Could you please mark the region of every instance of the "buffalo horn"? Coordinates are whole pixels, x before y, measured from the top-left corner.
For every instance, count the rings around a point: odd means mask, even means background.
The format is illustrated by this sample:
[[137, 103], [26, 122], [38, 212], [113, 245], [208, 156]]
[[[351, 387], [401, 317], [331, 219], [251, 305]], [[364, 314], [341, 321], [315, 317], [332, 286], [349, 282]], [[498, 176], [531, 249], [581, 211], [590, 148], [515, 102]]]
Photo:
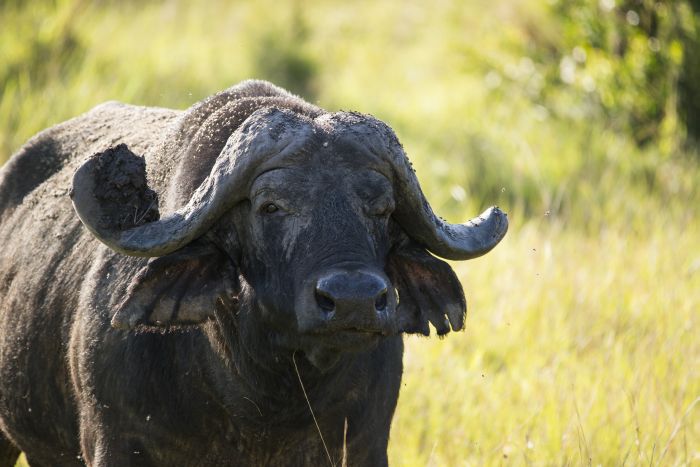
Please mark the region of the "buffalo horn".
[[414, 172], [403, 150], [397, 142], [391, 162], [396, 177], [397, 193], [397, 207], [394, 216], [408, 234], [437, 256], [452, 260], [466, 260], [478, 257], [486, 253], [496, 246], [506, 234], [508, 227], [507, 215], [496, 206], [486, 209], [482, 214], [461, 224], [451, 224], [436, 216], [424, 195]]
[[74, 174], [72, 195], [74, 207], [83, 224], [100, 240], [114, 250], [127, 255], [147, 257], [163, 256], [181, 248], [207, 231], [221, 214], [245, 198], [255, 170], [265, 161], [275, 156], [283, 156], [298, 151], [307, 140], [312, 131], [311, 126], [291, 111], [268, 107], [256, 111], [230, 136], [215, 163], [210, 174], [193, 194], [187, 204], [159, 220], [119, 231], [104, 224], [105, 213], [94, 193], [97, 161], [95, 157], [88, 159]]
[[333, 114], [325, 118], [324, 125], [331, 127], [343, 127], [346, 135], [351, 139], [361, 141], [363, 146], [389, 166], [397, 201], [394, 217], [402, 227], [410, 236], [436, 255], [446, 259], [457, 260], [467, 260], [483, 255], [496, 246], [507, 232], [508, 224], [507, 215], [497, 207], [491, 207], [478, 216], [462, 224], [451, 224], [437, 217], [423, 194], [413, 169], [401, 145], [392, 129], [382, 122], [370, 116], [356, 113]]

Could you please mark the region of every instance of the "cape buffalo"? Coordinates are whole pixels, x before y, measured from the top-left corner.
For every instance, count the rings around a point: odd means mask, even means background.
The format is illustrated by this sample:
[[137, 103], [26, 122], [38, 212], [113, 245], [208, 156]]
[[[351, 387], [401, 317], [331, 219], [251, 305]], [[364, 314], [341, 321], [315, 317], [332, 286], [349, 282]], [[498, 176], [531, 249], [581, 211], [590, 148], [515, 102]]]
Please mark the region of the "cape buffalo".
[[32, 466], [217, 466], [341, 464], [377, 466], [387, 464], [387, 444], [402, 373], [402, 333], [429, 334], [429, 322], [439, 335], [462, 328], [467, 308], [462, 288], [450, 266], [429, 253], [452, 260], [466, 260], [489, 252], [507, 232], [507, 216], [495, 207], [464, 224], [449, 224], [434, 214], [392, 129], [374, 117], [354, 112], [327, 112], [264, 81], [246, 81], [182, 111], [107, 103], [33, 137], [0, 171], [0, 465], [12, 465], [21, 449]]

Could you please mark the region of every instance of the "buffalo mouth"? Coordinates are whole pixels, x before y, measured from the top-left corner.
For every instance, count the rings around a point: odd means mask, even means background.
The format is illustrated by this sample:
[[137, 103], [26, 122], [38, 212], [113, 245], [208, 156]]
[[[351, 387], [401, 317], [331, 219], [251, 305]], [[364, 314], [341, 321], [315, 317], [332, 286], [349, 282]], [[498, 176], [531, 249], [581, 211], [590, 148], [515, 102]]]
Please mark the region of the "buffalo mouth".
[[370, 330], [352, 327], [337, 329], [323, 333], [317, 332], [303, 334], [301, 347], [309, 361], [317, 368], [322, 371], [326, 371], [338, 363], [344, 355], [366, 352], [373, 350], [387, 334], [379, 330]]
[[301, 340], [301, 347], [314, 365], [320, 368], [326, 367], [329, 360], [336, 361], [343, 355], [372, 351], [383, 339], [396, 333], [388, 329], [372, 326], [359, 326], [352, 324], [347, 325], [328, 327], [300, 334]]
[[388, 331], [355, 327], [345, 327], [337, 329], [332, 329], [322, 332], [312, 332], [304, 334], [304, 340], [316, 346], [343, 351], [361, 351], [373, 347], [383, 337], [389, 335]]

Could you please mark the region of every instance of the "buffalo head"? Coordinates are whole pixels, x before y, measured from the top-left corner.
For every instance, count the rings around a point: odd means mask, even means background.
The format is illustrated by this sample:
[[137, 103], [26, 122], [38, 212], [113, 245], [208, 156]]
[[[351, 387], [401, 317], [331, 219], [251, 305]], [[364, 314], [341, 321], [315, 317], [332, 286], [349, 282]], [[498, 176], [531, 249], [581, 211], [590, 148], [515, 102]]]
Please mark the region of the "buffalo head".
[[[75, 209], [85, 226], [100, 240], [118, 253], [152, 258], [131, 280], [113, 318], [113, 326], [129, 329], [140, 325], [165, 326], [200, 323], [223, 313], [255, 313], [282, 346], [306, 351], [312, 361], [321, 364], [318, 349], [338, 351], [367, 348], [383, 336], [409, 331], [428, 335], [430, 322], [440, 335], [462, 328], [467, 307], [460, 283], [449, 265], [430, 254], [453, 260], [472, 259], [489, 251], [506, 235], [508, 217], [496, 207], [463, 224], [449, 224], [437, 217], [426, 200], [410, 164], [393, 131], [381, 121], [366, 115], [344, 112], [303, 111], [279, 105], [261, 105], [244, 115], [227, 134], [195, 187], [188, 192], [181, 173], [173, 179], [165, 204], [184, 199], [162, 217], [147, 210], [157, 196], [145, 188], [145, 174], [141, 169], [141, 210], [149, 216], [135, 216], [131, 224], [117, 222], [111, 206], [99, 192], [114, 167], [114, 150], [89, 158], [75, 173], [72, 197]], [[207, 139], [208, 132], [199, 132], [184, 154], [196, 158], [196, 138]]]

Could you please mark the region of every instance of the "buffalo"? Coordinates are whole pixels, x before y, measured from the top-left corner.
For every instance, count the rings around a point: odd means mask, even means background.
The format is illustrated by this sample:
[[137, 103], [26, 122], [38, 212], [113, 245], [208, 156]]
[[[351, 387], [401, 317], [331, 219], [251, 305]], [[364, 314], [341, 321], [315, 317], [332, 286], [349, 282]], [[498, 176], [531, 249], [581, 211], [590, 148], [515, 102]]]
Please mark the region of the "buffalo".
[[431, 325], [440, 336], [463, 327], [467, 306], [459, 280], [444, 259], [467, 260], [488, 252], [504, 237], [509, 222], [496, 206], [464, 224], [450, 224], [435, 215], [394, 132], [380, 120], [355, 112], [328, 112], [265, 81], [246, 81], [181, 111], [110, 102], [34, 136], [3, 167], [0, 178], [0, 466], [12, 466], [22, 450], [31, 466], [113, 466], [386, 465], [389, 432], [402, 376], [403, 333], [429, 334]]

